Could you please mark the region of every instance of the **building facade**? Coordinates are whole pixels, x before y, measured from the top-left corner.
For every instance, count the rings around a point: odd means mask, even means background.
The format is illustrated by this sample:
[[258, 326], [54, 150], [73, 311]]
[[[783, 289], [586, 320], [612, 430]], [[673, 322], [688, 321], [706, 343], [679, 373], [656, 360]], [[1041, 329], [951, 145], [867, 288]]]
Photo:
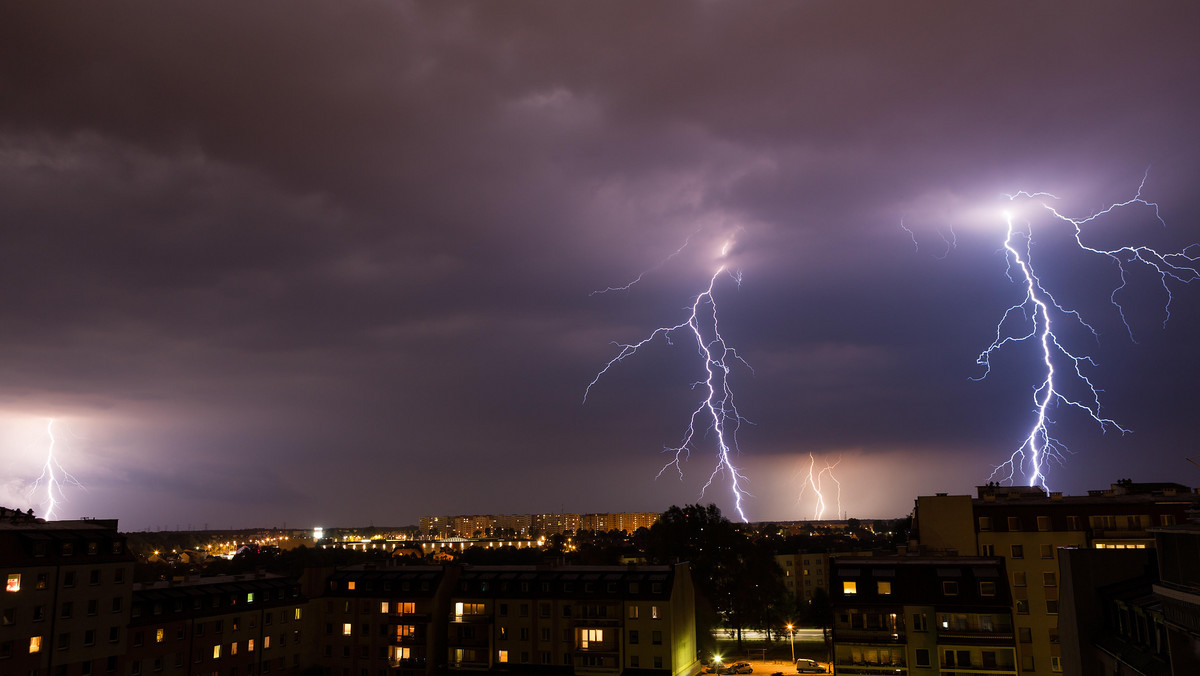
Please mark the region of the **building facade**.
[[447, 664], [452, 671], [494, 671], [512, 673], [609, 674], [653, 674], [689, 676], [698, 672], [694, 593], [687, 563], [670, 566], [580, 567], [543, 568], [525, 567], [473, 567], [462, 571], [451, 596], [452, 613], [447, 619]]
[[26, 513], [0, 508], [0, 575], [7, 585], [0, 599], [0, 676], [116, 676], [126, 649], [126, 629], [129, 622], [134, 557], [127, 552], [125, 538], [118, 533], [116, 520], [44, 521]]
[[1067, 496], [1027, 487], [980, 486], [975, 497], [941, 494], [917, 498], [911, 547], [923, 553], [1003, 557], [1012, 589], [1013, 613], [1019, 638], [1018, 651], [1022, 673], [1053, 674], [1064, 670], [1059, 633], [1060, 588], [1059, 551], [1064, 548], [1141, 549], [1154, 546], [1154, 534], [1148, 528], [1184, 522], [1195, 493], [1191, 488], [1173, 483], [1139, 483], [1120, 481], [1103, 490], [1089, 491], [1087, 496]]
[[311, 618], [307, 599], [301, 595], [298, 581], [276, 576], [250, 574], [189, 579], [134, 586], [127, 649], [121, 670], [122, 676], [187, 676], [193, 674], [212, 676], [247, 676], [293, 674], [312, 664], [314, 655], [309, 639], [313, 632], [307, 625]]
[[1011, 609], [1011, 594], [1001, 558], [954, 557], [950, 558], [884, 557], [876, 558], [835, 558], [832, 564], [831, 597], [834, 613], [833, 645], [835, 674], [879, 674], [1013, 676], [1017, 674], [1016, 637]]

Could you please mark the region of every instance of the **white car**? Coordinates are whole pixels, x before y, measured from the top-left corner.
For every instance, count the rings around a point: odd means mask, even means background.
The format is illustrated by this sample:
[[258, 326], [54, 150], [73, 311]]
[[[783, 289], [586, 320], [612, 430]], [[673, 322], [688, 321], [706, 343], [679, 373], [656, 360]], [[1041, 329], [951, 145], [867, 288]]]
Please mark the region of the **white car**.
[[818, 673], [823, 674], [828, 672], [823, 665], [816, 661], [811, 659], [801, 658], [802, 659], [797, 659], [795, 665], [798, 673]]

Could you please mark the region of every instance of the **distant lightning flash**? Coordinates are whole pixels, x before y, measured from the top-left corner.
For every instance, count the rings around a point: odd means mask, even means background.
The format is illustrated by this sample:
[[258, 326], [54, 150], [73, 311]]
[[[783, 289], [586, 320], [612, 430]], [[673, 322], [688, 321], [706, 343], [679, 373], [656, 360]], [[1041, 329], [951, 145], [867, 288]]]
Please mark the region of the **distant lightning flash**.
[[56, 442], [54, 434], [54, 419], [50, 418], [47, 423], [46, 432], [48, 439], [47, 457], [41, 472], [28, 493], [33, 496], [44, 484], [45, 498], [43, 503], [45, 507], [44, 518], [48, 521], [55, 517], [55, 512], [60, 502], [65, 501], [64, 486], [73, 486], [83, 488], [81, 483], [61, 466], [54, 454]]
[[[824, 468], [817, 472], [815, 456], [810, 452], [810, 464], [807, 477], [802, 484], [798, 501], [802, 501], [807, 493], [811, 490], [815, 497], [815, 503], [812, 520], [823, 520], [828, 501], [836, 500], [837, 510], [836, 515], [842, 514], [842, 506], [840, 496], [840, 483], [834, 475], [833, 471], [841, 461], [840, 456], [837, 461], [831, 464], [827, 462]], [[827, 477], [835, 486], [834, 498], [826, 498], [828, 488], [823, 488], [823, 477]]]
[[[1028, 341], [1038, 345], [1044, 379], [1034, 390], [1034, 423], [1022, 443], [1005, 462], [996, 467], [989, 478], [1014, 483], [1018, 474], [1024, 474], [1029, 485], [1047, 488], [1046, 465], [1052, 461], [1062, 464], [1069, 449], [1050, 433], [1050, 406], [1066, 405], [1084, 412], [1104, 430], [1111, 428], [1126, 434], [1126, 429], [1101, 413], [1100, 390], [1084, 371], [1085, 366], [1097, 366], [1091, 358], [1068, 349], [1054, 332], [1052, 322], [1056, 316], [1076, 322], [1098, 337], [1097, 331], [1075, 310], [1064, 308], [1043, 285], [1035, 271], [1031, 258], [1032, 226], [1023, 232], [1015, 228], [1011, 213], [1005, 212], [1007, 231], [1004, 243], [1010, 280], [1021, 284], [1025, 290], [1024, 298], [1006, 310], [997, 325], [996, 338], [979, 356], [977, 362], [986, 370], [977, 380], [985, 379], [991, 370], [991, 355], [1010, 343]], [[1109, 250], [1092, 247], [1083, 242], [1083, 227], [1095, 219], [1121, 208], [1138, 205], [1153, 209], [1155, 219], [1164, 224], [1157, 204], [1141, 198], [1145, 177], [1133, 198], [1110, 206], [1085, 218], [1076, 219], [1065, 216], [1043, 200], [1058, 198], [1051, 194], [1020, 192], [1005, 196], [1011, 201], [1021, 198], [1033, 199], [1056, 218], [1074, 226], [1076, 242], [1081, 249], [1111, 258], [1119, 272], [1120, 282], [1109, 296], [1132, 340], [1133, 332], [1117, 295], [1127, 287], [1127, 265], [1138, 262], [1158, 273], [1167, 294], [1164, 325], [1170, 316], [1171, 293], [1168, 279], [1187, 284], [1200, 278], [1196, 264], [1200, 257], [1189, 254], [1191, 246], [1178, 253], [1162, 254], [1146, 245], [1125, 246]], [[1064, 376], [1069, 381], [1082, 386], [1083, 398], [1068, 397], [1061, 388], [1055, 363], [1069, 367]]]
[[[698, 355], [703, 362], [705, 378], [692, 384], [692, 389], [699, 389], [704, 395], [691, 415], [683, 439], [678, 446], [664, 448], [664, 452], [672, 453], [672, 459], [661, 468], [657, 477], [673, 466], [682, 478], [682, 462], [688, 458], [696, 442], [697, 429], [702, 425], [714, 435], [717, 448], [717, 464], [701, 491], [701, 497], [719, 475], [728, 475], [736, 510], [743, 521], [748, 521], [742, 505], [743, 498], [750, 494], [741, 485], [747, 480], [733, 463], [732, 454], [739, 452], [736, 436], [743, 419], [737, 411], [730, 382], [731, 365], [734, 360], [750, 367], [726, 342], [720, 332], [714, 289], [719, 278], [727, 276], [740, 286], [741, 272], [731, 271], [722, 263], [711, 277], [706, 289], [692, 300], [687, 318], [676, 325], [657, 328], [639, 342], [628, 344], [612, 341], [620, 350], [597, 374], [585, 390], [584, 404], [592, 388], [608, 370], [660, 336], [671, 346], [674, 332], [684, 332], [695, 340]], [[728, 239], [720, 250], [722, 259], [727, 256], [734, 240]], [[619, 289], [628, 289], [643, 277], [645, 272], [634, 281]]]

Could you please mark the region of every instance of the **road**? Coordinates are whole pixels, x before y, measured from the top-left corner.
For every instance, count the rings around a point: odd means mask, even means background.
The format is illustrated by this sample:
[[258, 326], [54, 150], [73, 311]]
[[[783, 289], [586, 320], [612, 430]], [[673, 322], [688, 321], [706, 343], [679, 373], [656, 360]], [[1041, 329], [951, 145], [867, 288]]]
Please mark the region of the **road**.
[[[795, 642], [799, 643], [803, 641], [814, 641], [819, 642], [823, 641], [822, 629], [795, 629], [793, 633]], [[766, 632], [755, 630], [742, 630], [742, 637], [744, 641], [762, 641], [767, 639]], [[729, 640], [733, 638], [726, 630], [713, 630], [713, 636], [719, 640]]]

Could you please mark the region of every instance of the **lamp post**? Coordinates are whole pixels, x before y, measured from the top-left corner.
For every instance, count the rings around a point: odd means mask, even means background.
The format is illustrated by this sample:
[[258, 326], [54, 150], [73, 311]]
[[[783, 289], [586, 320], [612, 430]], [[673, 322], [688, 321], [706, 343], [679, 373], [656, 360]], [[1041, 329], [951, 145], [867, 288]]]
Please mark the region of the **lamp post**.
[[793, 625], [789, 623], [790, 624], [785, 625], [789, 632], [789, 640], [791, 649], [791, 653], [792, 663], [795, 664], [794, 645], [794, 636]]

